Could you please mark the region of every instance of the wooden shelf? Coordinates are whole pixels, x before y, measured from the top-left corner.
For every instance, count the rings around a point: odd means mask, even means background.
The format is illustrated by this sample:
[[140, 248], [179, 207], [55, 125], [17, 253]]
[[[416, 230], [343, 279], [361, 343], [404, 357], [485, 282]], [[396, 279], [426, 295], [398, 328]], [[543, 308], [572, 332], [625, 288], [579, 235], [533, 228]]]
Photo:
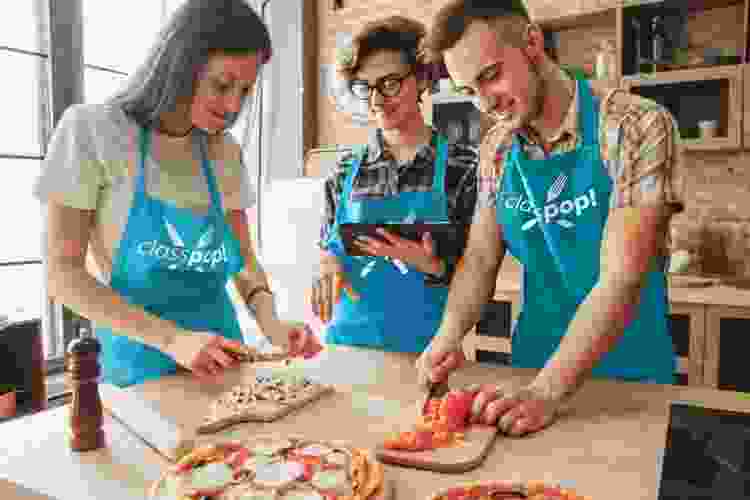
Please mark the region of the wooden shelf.
[[[688, 84], [718, 80], [727, 80], [728, 84], [726, 101], [721, 103], [723, 109], [720, 127], [725, 133], [721, 136], [707, 139], [693, 138], [683, 138], [683, 149], [688, 150], [732, 150], [741, 148], [742, 140], [742, 85], [743, 65], [726, 65], [688, 69], [624, 76], [621, 80], [621, 86], [629, 90], [635, 87], [650, 87], [685, 83]], [[674, 110], [670, 110], [679, 120], [678, 113]]]
[[[684, 4], [686, 4], [689, 12], [702, 11], [726, 7], [743, 3], [743, 0], [683, 0]], [[622, 0], [623, 9], [624, 8], [636, 7], [650, 5], [657, 5], [664, 2], [661, 0]]]
[[677, 70], [652, 73], [645, 73], [633, 75], [627, 75], [622, 78], [623, 84], [627, 83], [629, 87], [639, 86], [658, 85], [688, 82], [704, 81], [716, 79], [729, 78], [738, 78], [741, 74], [743, 65], [728, 65], [724, 66], [716, 66]]

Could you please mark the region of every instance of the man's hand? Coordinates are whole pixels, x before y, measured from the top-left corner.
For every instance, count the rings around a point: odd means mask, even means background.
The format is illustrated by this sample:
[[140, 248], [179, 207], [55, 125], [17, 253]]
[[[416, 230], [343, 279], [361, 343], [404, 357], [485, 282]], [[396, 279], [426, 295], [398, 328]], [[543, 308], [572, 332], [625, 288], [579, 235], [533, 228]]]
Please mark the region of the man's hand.
[[439, 333], [433, 339], [429, 345], [416, 361], [418, 384], [422, 387], [426, 388], [433, 384], [439, 383], [447, 381], [450, 373], [462, 366], [466, 359], [462, 348], [461, 341], [455, 336]]
[[241, 347], [241, 343], [210, 332], [198, 332], [185, 330], [177, 335], [171, 345], [167, 348], [165, 353], [174, 359], [176, 363], [191, 371], [198, 378], [205, 381], [219, 381], [218, 377], [224, 374], [226, 369], [236, 367], [239, 363], [224, 350], [223, 345], [237, 349]]
[[558, 415], [563, 402], [561, 397], [552, 396], [547, 391], [533, 383], [516, 391], [506, 392], [495, 386], [483, 386], [474, 401], [472, 412], [471, 423], [479, 423], [498, 426], [502, 432], [514, 436], [520, 436], [542, 430], [553, 422]]
[[361, 237], [362, 242], [356, 240], [355, 245], [370, 255], [389, 258], [401, 261], [415, 268], [420, 272], [433, 275], [441, 275], [445, 270], [443, 261], [436, 256], [434, 250], [434, 241], [429, 233], [424, 233], [422, 242], [417, 242], [397, 236], [379, 227], [377, 231], [387, 242], [382, 242], [372, 238]]
[[334, 305], [340, 300], [342, 290], [346, 289], [355, 301], [360, 297], [355, 293], [346, 279], [342, 266], [335, 256], [330, 255], [321, 259], [320, 277], [314, 281], [309, 295], [310, 302], [312, 306], [313, 312], [323, 323], [329, 322], [332, 318]]

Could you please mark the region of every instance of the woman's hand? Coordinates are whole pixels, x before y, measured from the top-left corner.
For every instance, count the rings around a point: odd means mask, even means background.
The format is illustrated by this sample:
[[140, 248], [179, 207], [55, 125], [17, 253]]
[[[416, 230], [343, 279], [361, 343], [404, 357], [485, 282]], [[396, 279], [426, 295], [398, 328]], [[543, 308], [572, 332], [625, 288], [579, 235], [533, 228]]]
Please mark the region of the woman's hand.
[[309, 297], [313, 312], [323, 323], [329, 322], [332, 318], [334, 305], [340, 300], [342, 290], [345, 288], [355, 301], [360, 297], [355, 293], [346, 279], [342, 266], [335, 256], [330, 255], [321, 259], [321, 276], [313, 282]]
[[241, 342], [228, 339], [220, 335], [209, 332], [186, 331], [178, 334], [165, 353], [170, 356], [180, 365], [189, 370], [197, 377], [205, 381], [210, 380], [214, 381], [224, 373], [226, 369], [236, 367], [239, 363], [223, 350], [223, 346], [238, 348], [242, 345]]
[[354, 243], [362, 250], [373, 256], [386, 257], [403, 262], [426, 274], [437, 275], [442, 275], [445, 269], [443, 261], [434, 254], [434, 241], [429, 233], [425, 233], [421, 242], [416, 242], [398, 236], [378, 227], [377, 231], [387, 242], [382, 242], [372, 238], [363, 237]]
[[272, 331], [264, 331], [263, 333], [271, 340], [272, 344], [281, 348], [292, 357], [303, 357], [307, 359], [315, 356], [323, 349], [322, 345], [309, 327], [304, 322], [286, 321], [279, 320], [272, 328]]

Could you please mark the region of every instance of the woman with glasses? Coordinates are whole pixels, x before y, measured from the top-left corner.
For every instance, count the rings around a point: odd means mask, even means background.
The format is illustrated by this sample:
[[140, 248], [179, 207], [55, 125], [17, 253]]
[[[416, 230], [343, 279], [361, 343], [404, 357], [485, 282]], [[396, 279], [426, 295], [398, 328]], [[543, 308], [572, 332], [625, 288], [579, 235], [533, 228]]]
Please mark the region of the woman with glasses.
[[254, 90], [261, 67], [270, 59], [271, 44], [267, 28], [245, 0], [187, 0], [163, 29], [151, 53], [122, 92], [103, 104], [75, 105], [65, 111], [52, 138], [35, 193], [47, 206], [48, 288], [50, 295], [95, 324], [95, 333], [102, 345], [101, 359], [103, 380], [122, 387], [176, 372], [179, 365], [204, 380], [215, 380], [236, 362], [226, 353], [239, 348], [243, 338], [226, 285], [232, 279], [265, 334], [274, 343], [283, 344], [298, 333], [297, 328], [276, 318], [266, 276], [256, 260], [249, 237], [246, 211], [255, 201], [239, 145], [228, 131]]
[[[382, 233], [385, 243], [370, 238], [356, 244], [369, 255], [363, 258], [349, 256], [342, 245], [340, 226], [346, 223], [412, 222], [470, 224], [476, 198], [477, 148], [449, 143], [425, 122], [421, 109], [421, 96], [431, 85], [420, 47], [425, 31], [421, 24], [411, 19], [395, 16], [367, 24], [353, 40], [351, 57], [339, 63], [338, 74], [347, 81], [353, 94], [367, 104], [372, 125], [369, 143], [342, 158], [325, 185], [325, 209], [321, 242], [321, 278], [314, 283], [311, 300], [316, 315], [327, 324], [326, 343], [359, 346], [399, 352], [422, 352], [438, 328], [457, 258], [447, 258], [436, 255], [434, 242], [428, 234], [421, 243], [400, 238], [393, 234]], [[462, 252], [466, 237], [464, 233], [458, 245]]]

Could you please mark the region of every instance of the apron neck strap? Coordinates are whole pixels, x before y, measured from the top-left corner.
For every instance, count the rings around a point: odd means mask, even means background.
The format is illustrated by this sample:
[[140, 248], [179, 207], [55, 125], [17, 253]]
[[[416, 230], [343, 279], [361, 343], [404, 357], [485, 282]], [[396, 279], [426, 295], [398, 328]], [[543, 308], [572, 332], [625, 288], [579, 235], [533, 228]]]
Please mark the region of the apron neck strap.
[[586, 146], [594, 146], [598, 145], [598, 100], [593, 95], [589, 84], [586, 79], [577, 79], [578, 103], [578, 114], [582, 129], [583, 143]]
[[150, 150], [151, 134], [150, 129], [143, 127], [139, 127], [139, 155], [136, 164], [137, 164], [136, 181], [136, 195], [146, 193], [145, 181], [146, 171], [146, 159]]
[[441, 135], [437, 135], [436, 158], [434, 168], [434, 172], [433, 189], [442, 193], [445, 193], [445, 183], [447, 167], [448, 147], [448, 143], [447, 138]]
[[202, 171], [207, 182], [213, 206], [217, 210], [219, 214], [223, 216], [223, 208], [221, 198], [212, 167], [212, 163], [209, 158], [208, 149], [208, 135], [204, 132], [198, 129], [193, 129], [192, 138], [193, 149], [200, 159]]
[[[200, 160], [202, 172], [207, 182], [213, 208], [217, 210], [223, 217], [223, 209], [221, 199], [208, 155], [207, 135], [195, 129], [191, 133], [191, 143], [194, 153]], [[137, 163], [136, 194], [146, 194], [146, 160], [150, 151], [151, 143], [152, 129], [145, 127], [140, 127], [139, 140], [139, 158]]]

